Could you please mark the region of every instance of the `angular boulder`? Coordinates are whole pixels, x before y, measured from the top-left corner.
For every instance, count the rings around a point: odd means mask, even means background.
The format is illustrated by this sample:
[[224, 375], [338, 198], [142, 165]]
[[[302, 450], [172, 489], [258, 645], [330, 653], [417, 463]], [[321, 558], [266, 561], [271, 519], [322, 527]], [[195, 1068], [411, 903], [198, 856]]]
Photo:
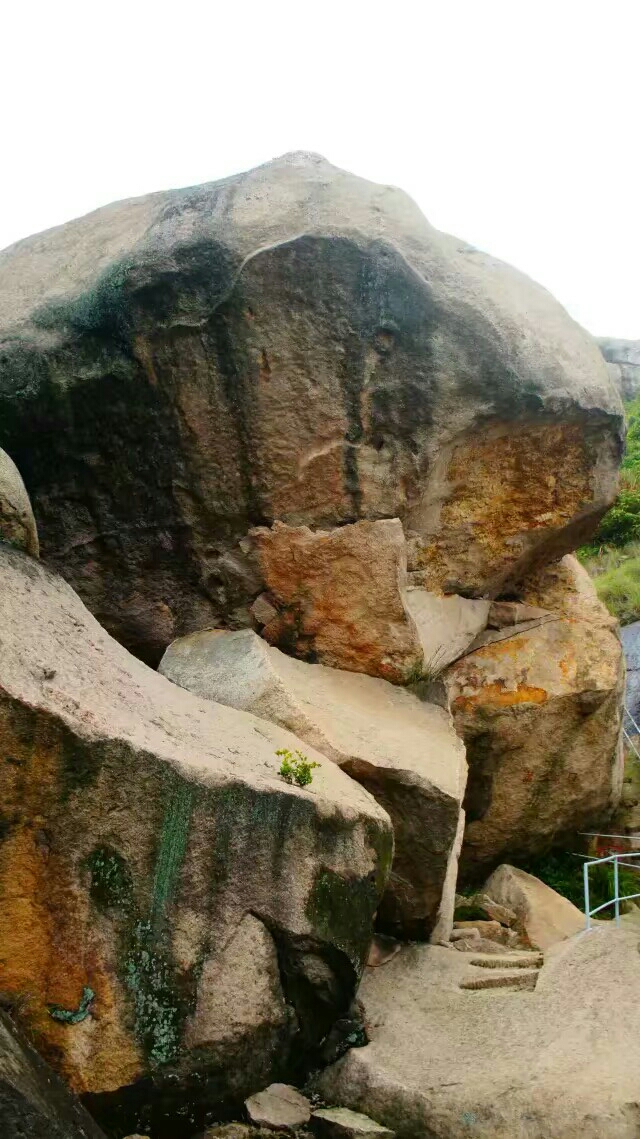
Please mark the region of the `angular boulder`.
[[[248, 1094], [285, 1071], [292, 1051], [302, 1057], [350, 1007], [366, 957], [393, 845], [389, 817], [370, 795], [330, 761], [281, 728], [243, 712], [197, 699], [139, 663], [103, 631], [68, 585], [43, 564], [0, 545], [0, 991], [17, 997], [16, 1007], [39, 1047], [77, 1092], [91, 1094], [92, 1111], [131, 1101], [130, 1086], [144, 1077], [140, 1097], [159, 1091], [167, 1102], [210, 1102]], [[278, 776], [277, 748], [302, 746], [317, 764], [311, 788], [290, 787]], [[132, 1117], [127, 1130], [146, 1130]]]
[[573, 936], [585, 929], [585, 914], [568, 900], [534, 876], [507, 864], [503, 864], [495, 870], [485, 884], [484, 891], [498, 903], [508, 907], [516, 913], [516, 927], [532, 948], [545, 951], [557, 943]]
[[395, 854], [387, 888], [378, 908], [377, 927], [397, 936], [425, 939], [438, 923], [439, 935], [447, 937], [452, 918], [457, 864], [460, 809], [466, 780], [465, 748], [454, 731], [450, 716], [444, 709], [422, 702], [405, 690], [375, 678], [298, 661], [268, 645], [252, 631], [229, 632], [203, 631], [175, 641], [167, 650], [159, 667], [164, 676], [197, 695], [251, 712], [285, 728], [335, 762], [371, 792], [388, 812], [394, 826]]
[[36, 525], [29, 497], [20, 474], [15, 464], [7, 453], [0, 449], [0, 541], [3, 541], [36, 557], [39, 555], [39, 545]]
[[465, 655], [443, 674], [456, 729], [465, 741], [469, 768], [465, 805], [467, 823], [460, 863], [463, 882], [481, 880], [501, 859], [540, 852], [565, 835], [602, 824], [619, 800], [622, 779], [621, 724], [624, 665], [615, 623], [597, 597], [591, 580], [573, 557], [565, 557], [561, 562], [540, 571], [523, 586], [523, 602], [552, 612], [555, 617], [507, 637], [505, 628], [494, 635], [502, 638]]
[[259, 589], [241, 545], [250, 528], [274, 523], [325, 529], [365, 520], [397, 517], [419, 536], [418, 567], [427, 589], [480, 597], [497, 595], [523, 576], [534, 561], [560, 556], [589, 536], [614, 496], [623, 432], [621, 401], [596, 345], [545, 290], [505, 264], [431, 227], [406, 194], [344, 173], [316, 155], [293, 154], [221, 182], [119, 202], [0, 252], [0, 444], [14, 456], [30, 489], [44, 552], [116, 637], [154, 665], [172, 638], [206, 625], [242, 626]]
[[26, 1041], [6, 1015], [0, 1010], [0, 1132], [3, 1139], [106, 1139], [89, 1114], [75, 1099], [57, 1076]]
[[250, 540], [256, 552], [262, 578], [277, 611], [261, 631], [266, 640], [298, 655], [337, 668], [366, 673], [401, 683], [420, 671], [423, 655], [418, 631], [406, 604], [406, 544], [402, 526], [398, 518], [370, 522], [363, 521], [328, 531], [312, 531], [307, 527], [291, 527], [280, 523], [253, 531]]
[[308, 1123], [311, 1113], [310, 1101], [295, 1088], [287, 1084], [275, 1083], [245, 1100], [246, 1113], [253, 1124], [274, 1131], [292, 1132]]

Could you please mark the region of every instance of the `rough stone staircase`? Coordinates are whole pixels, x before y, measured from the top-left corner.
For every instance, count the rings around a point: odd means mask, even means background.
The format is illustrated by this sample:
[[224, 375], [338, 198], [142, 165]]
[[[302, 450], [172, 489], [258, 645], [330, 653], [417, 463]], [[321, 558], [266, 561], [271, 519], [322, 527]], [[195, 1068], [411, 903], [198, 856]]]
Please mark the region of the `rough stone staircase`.
[[543, 954], [539, 952], [523, 951], [514, 951], [507, 954], [496, 955], [486, 954], [469, 954], [470, 969], [460, 982], [460, 989], [476, 991], [483, 990], [509, 990], [513, 991], [534, 990], [544, 961]]

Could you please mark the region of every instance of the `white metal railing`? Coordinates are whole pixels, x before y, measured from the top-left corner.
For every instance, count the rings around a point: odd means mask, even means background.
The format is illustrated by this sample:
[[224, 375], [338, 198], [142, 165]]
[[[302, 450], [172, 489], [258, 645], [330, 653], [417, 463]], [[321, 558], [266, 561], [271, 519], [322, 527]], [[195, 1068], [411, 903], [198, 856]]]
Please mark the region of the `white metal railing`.
[[[591, 917], [613, 905], [616, 927], [620, 927], [620, 901], [640, 898], [640, 892], [620, 896], [619, 888], [619, 867], [622, 866], [640, 872], [640, 865], [626, 860], [640, 859], [640, 851], [632, 851], [623, 853], [617, 852], [603, 858], [586, 860], [583, 867], [584, 893], [584, 906], [587, 930], [591, 928]], [[591, 866], [600, 865], [609, 863], [613, 864], [613, 898], [593, 909], [590, 908], [590, 888], [589, 871]], [[635, 730], [636, 736], [640, 736], [640, 727], [624, 703], [622, 731], [625, 740], [637, 759], [640, 760], [640, 752], [625, 725], [625, 716]], [[605, 835], [582, 832], [587, 837], [596, 837], [632, 840], [638, 836]]]
[[[613, 905], [616, 925], [619, 929], [620, 923], [620, 901], [629, 900], [640, 897], [640, 892], [620, 896], [619, 889], [619, 867], [623, 866], [638, 871], [640, 867], [637, 863], [633, 864], [626, 860], [640, 858], [640, 851], [622, 854], [616, 853], [603, 858], [586, 861], [583, 866], [585, 913], [587, 930], [591, 928], [591, 917]], [[591, 866], [613, 863], [613, 875], [614, 897], [594, 909], [590, 909], [590, 890], [589, 871]]]

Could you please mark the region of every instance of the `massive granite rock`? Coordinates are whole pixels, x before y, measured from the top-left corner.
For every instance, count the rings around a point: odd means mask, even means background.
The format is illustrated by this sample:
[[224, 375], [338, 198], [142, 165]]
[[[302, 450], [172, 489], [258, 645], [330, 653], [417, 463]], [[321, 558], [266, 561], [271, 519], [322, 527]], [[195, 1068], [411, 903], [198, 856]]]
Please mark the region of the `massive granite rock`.
[[29, 1045], [6, 1015], [0, 1010], [0, 1133], [3, 1139], [106, 1139], [88, 1113], [69, 1093], [62, 1082]]
[[618, 387], [624, 400], [633, 400], [640, 392], [640, 341], [632, 341], [608, 338], [602, 338], [597, 341], [601, 351], [607, 363], [610, 375]]
[[574, 557], [569, 556], [535, 574], [523, 586], [522, 600], [528, 605], [547, 611], [545, 616], [518, 626], [493, 631], [493, 638], [455, 662], [443, 675], [457, 730], [465, 740], [469, 770], [465, 805], [467, 824], [460, 864], [463, 880], [478, 881], [498, 862], [543, 851], [566, 835], [599, 825], [615, 807], [620, 795], [622, 780], [622, 753], [620, 742], [624, 664], [615, 622], [598, 599], [591, 579]]
[[426, 588], [475, 596], [500, 594], [535, 562], [559, 556], [590, 535], [614, 495], [623, 424], [620, 402], [597, 347], [546, 291], [509, 267], [430, 226], [405, 193], [345, 174], [317, 156], [295, 154], [222, 182], [116, 203], [74, 222], [18, 243], [0, 254], [0, 442], [17, 460], [33, 501], [44, 554], [68, 579], [111, 633], [152, 664], [175, 636], [212, 624], [247, 625], [249, 604], [263, 589], [241, 543], [250, 529], [277, 521], [326, 530], [357, 521], [398, 517], [416, 537], [417, 565]]
[[[439, 933], [447, 937], [452, 921], [458, 853], [457, 838], [466, 777], [464, 747], [455, 733], [450, 716], [444, 709], [418, 700], [416, 696], [382, 680], [295, 660], [272, 648], [250, 630], [231, 632], [205, 631], [179, 639], [167, 649], [159, 669], [165, 676], [194, 694], [254, 713], [289, 730], [340, 765], [349, 775], [368, 789], [388, 812], [394, 827], [395, 849], [392, 870], [377, 915], [377, 928], [397, 936], [426, 940], [438, 921]], [[444, 889], [453, 878], [454, 890]]]
[[393, 854], [389, 818], [371, 796], [329, 760], [303, 745], [319, 765], [310, 788], [289, 787], [278, 775], [277, 748], [303, 746], [295, 736], [255, 716], [195, 698], [136, 660], [106, 634], [66, 583], [40, 562], [0, 544], [0, 992], [16, 997], [16, 1009], [44, 1054], [78, 1093], [113, 1094], [147, 1076], [169, 1096], [177, 1088], [186, 1111], [191, 1097], [209, 1102], [254, 1091], [286, 1070], [292, 1058], [309, 1054], [352, 1000], [370, 942], [372, 923]]
[[39, 556], [39, 545], [36, 525], [29, 497], [18, 469], [8, 454], [0, 449], [0, 540], [9, 543], [16, 548], [24, 550], [35, 557]]
[[469, 964], [470, 955], [432, 945], [406, 948], [383, 968], [367, 970], [360, 993], [367, 1009], [371, 1040], [366, 1048], [353, 1049], [319, 1077], [318, 1086], [324, 1100], [367, 1112], [395, 1131], [399, 1139], [458, 1139], [468, 1136], [492, 1139], [636, 1139], [640, 1122], [637, 1087], [640, 1058], [640, 972], [638, 968], [637, 929], [614, 930], [609, 922], [587, 934], [564, 941], [547, 954], [534, 992], [495, 988], [477, 989], [460, 988], [472, 972], [478, 980], [498, 971]]

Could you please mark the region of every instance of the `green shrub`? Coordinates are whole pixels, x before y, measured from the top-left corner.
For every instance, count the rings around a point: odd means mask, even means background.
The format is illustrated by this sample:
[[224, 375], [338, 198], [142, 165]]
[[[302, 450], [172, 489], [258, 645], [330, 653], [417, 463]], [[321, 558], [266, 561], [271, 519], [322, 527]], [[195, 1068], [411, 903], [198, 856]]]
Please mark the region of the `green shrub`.
[[312, 770], [320, 766], [317, 762], [311, 761], [302, 753], [298, 750], [294, 753], [285, 747], [276, 751], [276, 755], [282, 760], [279, 773], [286, 782], [290, 784], [296, 783], [300, 787], [309, 785], [312, 781]]
[[607, 570], [599, 574], [595, 579], [596, 590], [600, 599], [622, 625], [640, 619], [640, 557], [635, 557], [622, 562], [618, 567]]
[[603, 547], [620, 547], [632, 542], [640, 540], [640, 396], [625, 405], [627, 428], [626, 449], [622, 464], [619, 495], [613, 506], [602, 519], [599, 527], [591, 543], [580, 551], [583, 558], [596, 556]]

